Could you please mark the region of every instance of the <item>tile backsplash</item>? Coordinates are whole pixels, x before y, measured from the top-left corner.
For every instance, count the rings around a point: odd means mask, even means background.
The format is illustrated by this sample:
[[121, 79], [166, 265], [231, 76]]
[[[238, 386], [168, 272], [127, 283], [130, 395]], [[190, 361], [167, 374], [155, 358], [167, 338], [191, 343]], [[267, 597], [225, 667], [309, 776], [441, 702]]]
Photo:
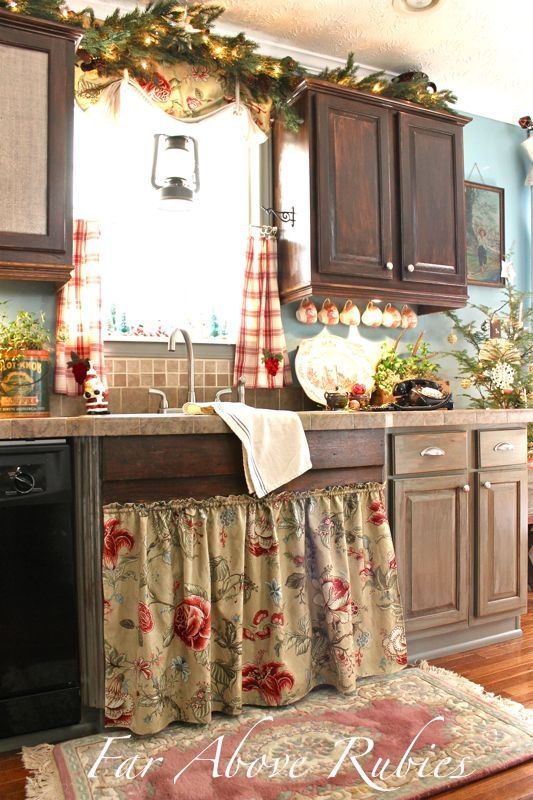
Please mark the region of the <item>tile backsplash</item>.
[[[142, 413], [158, 411], [159, 398], [148, 393], [149, 388], [162, 389], [166, 394], [170, 407], [181, 407], [187, 399], [187, 360], [178, 358], [106, 358], [106, 367], [109, 390], [109, 408], [112, 413]], [[214, 400], [216, 392], [231, 385], [233, 381], [233, 362], [226, 359], [195, 359], [195, 384], [196, 398], [200, 403]], [[250, 405], [276, 409], [305, 410], [316, 408], [307, 398], [299, 386], [280, 389], [246, 389], [246, 402]], [[64, 397], [52, 394], [50, 408], [53, 416], [71, 416], [85, 413], [82, 397]], [[231, 399], [236, 400], [236, 388]]]

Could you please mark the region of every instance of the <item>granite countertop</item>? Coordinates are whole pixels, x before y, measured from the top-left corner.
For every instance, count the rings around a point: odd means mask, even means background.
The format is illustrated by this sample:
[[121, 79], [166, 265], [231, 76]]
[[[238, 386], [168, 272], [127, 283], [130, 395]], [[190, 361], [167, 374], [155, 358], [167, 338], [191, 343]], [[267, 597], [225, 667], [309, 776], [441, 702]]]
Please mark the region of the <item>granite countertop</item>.
[[[153, 414], [134, 414], [126, 415], [116, 414], [101, 417], [87, 416], [56, 417], [23, 419], [0, 419], [0, 440], [7, 440], [85, 436], [109, 436], [228, 433], [230, 428], [216, 415], [194, 416], [169, 416]], [[347, 430], [375, 428], [387, 429], [417, 427], [467, 425], [522, 425], [533, 421], [533, 409], [487, 410], [458, 409], [451, 411], [364, 412], [327, 411], [297, 412], [302, 421], [305, 430]]]

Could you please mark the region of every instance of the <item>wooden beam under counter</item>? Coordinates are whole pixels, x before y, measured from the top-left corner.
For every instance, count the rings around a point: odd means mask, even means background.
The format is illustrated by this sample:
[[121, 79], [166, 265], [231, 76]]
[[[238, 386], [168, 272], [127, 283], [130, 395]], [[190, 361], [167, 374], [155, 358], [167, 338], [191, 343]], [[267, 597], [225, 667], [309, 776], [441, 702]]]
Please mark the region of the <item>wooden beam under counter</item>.
[[[182, 497], [202, 499], [216, 495], [247, 493], [243, 470], [242, 447], [236, 436], [223, 434], [187, 435], [106, 437], [102, 439], [102, 462], [103, 502], [150, 502]], [[282, 487], [278, 491], [315, 489], [352, 483], [383, 480], [385, 457], [385, 430], [379, 428], [370, 430], [336, 430], [306, 431], [314, 469]]]

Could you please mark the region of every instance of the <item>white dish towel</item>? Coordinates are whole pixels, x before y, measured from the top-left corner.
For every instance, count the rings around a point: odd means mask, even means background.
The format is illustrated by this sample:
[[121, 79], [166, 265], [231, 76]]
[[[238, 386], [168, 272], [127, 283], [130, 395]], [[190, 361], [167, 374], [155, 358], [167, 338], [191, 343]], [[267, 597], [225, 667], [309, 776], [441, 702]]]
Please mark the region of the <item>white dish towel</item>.
[[248, 491], [262, 497], [312, 468], [309, 448], [301, 420], [294, 411], [257, 409], [242, 403], [232, 402], [213, 404], [215, 411], [237, 436], [241, 440], [243, 448], [243, 461]]

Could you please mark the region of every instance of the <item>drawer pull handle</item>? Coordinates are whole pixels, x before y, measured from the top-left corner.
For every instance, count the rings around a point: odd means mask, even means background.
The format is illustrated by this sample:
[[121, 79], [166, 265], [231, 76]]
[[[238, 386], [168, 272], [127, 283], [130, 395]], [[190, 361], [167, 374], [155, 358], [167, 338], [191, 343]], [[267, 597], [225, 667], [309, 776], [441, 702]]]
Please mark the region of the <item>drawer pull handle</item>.
[[483, 485], [486, 489], [490, 489], [492, 485], [490, 481], [485, 481], [483, 484]]
[[413, 273], [415, 270], [415, 266], [412, 264], [408, 264], [407, 269], [407, 270], [409, 273]]
[[493, 449], [496, 452], [507, 452], [512, 451], [514, 450], [514, 446], [511, 442], [507, 442], [503, 441], [505, 442], [500, 442], [495, 445]]
[[386, 269], [390, 271], [392, 271], [394, 268], [393, 262], [389, 261], [388, 261], [385, 266]]
[[462, 488], [465, 493], [469, 493], [470, 492], [470, 488], [469, 484], [465, 484]]
[[421, 451], [420, 456], [431, 456], [433, 457], [438, 456], [444, 456], [446, 451], [438, 447], [427, 447]]

